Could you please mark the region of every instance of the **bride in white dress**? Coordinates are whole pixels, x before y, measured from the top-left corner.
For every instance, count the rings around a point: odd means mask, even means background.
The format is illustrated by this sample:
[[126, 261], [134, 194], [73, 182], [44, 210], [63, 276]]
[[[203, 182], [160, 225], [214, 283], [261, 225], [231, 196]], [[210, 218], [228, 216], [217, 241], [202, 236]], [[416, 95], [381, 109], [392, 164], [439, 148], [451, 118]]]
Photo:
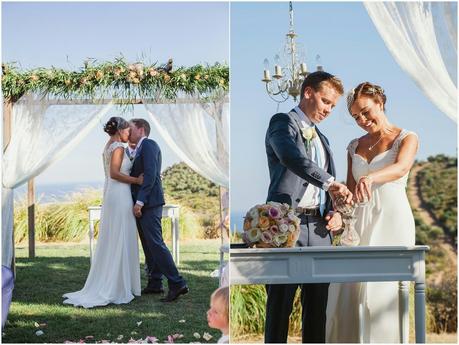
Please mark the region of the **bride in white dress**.
[[133, 213], [133, 203], [130, 186], [132, 184], [143, 184], [143, 175], [138, 178], [129, 176], [132, 163], [126, 153], [124, 144], [129, 140], [129, 123], [121, 117], [112, 117], [104, 127], [104, 131], [109, 134], [110, 138], [105, 147], [103, 154], [103, 160], [105, 176], [105, 182], [103, 194], [103, 200], [97, 245], [88, 276], [82, 290], [64, 294], [64, 303], [87, 308], [106, 305], [112, 303], [116, 304], [129, 303], [134, 297], [141, 296], [139, 255], [136, 222]]
[[[366, 82], [356, 87], [348, 97], [348, 109], [358, 125], [368, 133], [362, 137], [351, 141], [348, 147], [348, 162], [347, 185], [349, 190], [353, 191], [357, 202], [369, 201], [362, 207], [358, 207], [356, 211], [357, 220], [355, 227], [361, 238], [360, 245], [367, 246], [413, 246], [415, 242], [415, 223], [405, 190], [409, 172], [413, 164], [418, 147], [418, 140], [416, 134], [390, 124], [384, 112], [386, 99], [383, 89], [376, 85]], [[358, 343], [362, 339], [364, 343], [400, 343], [398, 300], [398, 282], [372, 282], [370, 283], [347, 283], [330, 285], [327, 312], [326, 343]], [[359, 309], [363, 311], [359, 317]], [[363, 338], [359, 339], [361, 331]]]

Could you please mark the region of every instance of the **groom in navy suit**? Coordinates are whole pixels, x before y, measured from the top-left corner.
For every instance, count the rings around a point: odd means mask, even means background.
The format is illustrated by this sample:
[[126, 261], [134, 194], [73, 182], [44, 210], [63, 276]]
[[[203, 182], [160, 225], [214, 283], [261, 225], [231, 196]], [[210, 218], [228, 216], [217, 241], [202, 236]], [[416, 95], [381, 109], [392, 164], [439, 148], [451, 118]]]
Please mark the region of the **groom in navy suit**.
[[[296, 246], [329, 246], [333, 243], [330, 232], [341, 229], [342, 222], [340, 214], [332, 211], [332, 198], [345, 197], [347, 202], [351, 203], [352, 195], [345, 185], [335, 181], [335, 167], [328, 140], [315, 126], [329, 115], [343, 93], [342, 81], [330, 74], [322, 71], [316, 71], [308, 75], [302, 84], [299, 105], [287, 113], [278, 113], [271, 118], [267, 132], [265, 141], [270, 177], [270, 182], [267, 200], [290, 204], [301, 221], [301, 230]], [[265, 334], [265, 343], [286, 343], [288, 334], [289, 320], [298, 284], [286, 284], [284, 285], [267, 285], [267, 300]], [[329, 284], [301, 284], [302, 322], [302, 343], [325, 343], [326, 310]]]
[[169, 289], [167, 296], [161, 300], [169, 303], [189, 291], [186, 282], [179, 274], [170, 252], [163, 241], [161, 222], [163, 205], [165, 204], [160, 174], [161, 170], [161, 152], [159, 146], [154, 140], [148, 139], [150, 132], [150, 125], [145, 119], [131, 119], [130, 124], [130, 134], [129, 141], [137, 146], [130, 155], [133, 161], [131, 176], [137, 177], [144, 173], [144, 181], [141, 186], [132, 184], [131, 191], [134, 203], [133, 211], [137, 221], [137, 226], [139, 235], [145, 255], [149, 274], [147, 287], [142, 290], [143, 294], [156, 293], [163, 293], [162, 278], [167, 277]]

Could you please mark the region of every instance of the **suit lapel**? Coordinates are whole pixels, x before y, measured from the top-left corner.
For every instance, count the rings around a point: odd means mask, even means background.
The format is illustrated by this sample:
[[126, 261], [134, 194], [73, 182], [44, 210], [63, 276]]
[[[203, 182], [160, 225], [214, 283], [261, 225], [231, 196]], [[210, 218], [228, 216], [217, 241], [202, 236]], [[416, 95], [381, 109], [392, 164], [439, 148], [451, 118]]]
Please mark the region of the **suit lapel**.
[[294, 110], [296, 109], [292, 109], [289, 114], [291, 117], [295, 122], [297, 124], [298, 132], [303, 142], [304, 143], [305, 143], [305, 139], [302, 134], [301, 131], [301, 127], [302, 129], [301, 123], [302, 119], [301, 119], [299, 114]]

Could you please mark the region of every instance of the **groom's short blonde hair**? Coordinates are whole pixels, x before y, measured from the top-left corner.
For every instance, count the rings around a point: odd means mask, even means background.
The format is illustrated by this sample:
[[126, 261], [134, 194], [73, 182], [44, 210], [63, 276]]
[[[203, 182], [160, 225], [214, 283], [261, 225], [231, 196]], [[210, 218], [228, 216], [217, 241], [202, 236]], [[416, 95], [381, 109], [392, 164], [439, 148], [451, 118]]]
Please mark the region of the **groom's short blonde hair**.
[[135, 118], [131, 120], [130, 121], [138, 128], [144, 128], [145, 134], [148, 137], [150, 133], [150, 127], [149, 123], [145, 120], [140, 118]]
[[317, 71], [309, 74], [304, 80], [301, 87], [300, 100], [304, 99], [304, 92], [307, 87], [311, 87], [315, 91], [320, 91], [323, 86], [328, 86], [336, 90], [339, 95], [343, 95], [344, 89], [342, 82], [339, 78], [331, 74], [324, 71]]

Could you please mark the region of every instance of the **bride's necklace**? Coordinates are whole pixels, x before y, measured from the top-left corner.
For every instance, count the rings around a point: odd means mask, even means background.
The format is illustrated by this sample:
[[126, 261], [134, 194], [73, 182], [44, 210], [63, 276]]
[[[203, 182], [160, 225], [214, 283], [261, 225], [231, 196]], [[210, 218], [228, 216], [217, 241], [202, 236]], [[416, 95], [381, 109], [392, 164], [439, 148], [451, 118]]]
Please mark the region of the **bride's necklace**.
[[373, 145], [369, 146], [368, 150], [371, 151], [372, 151], [372, 150], [381, 140], [383, 136], [381, 132], [381, 134], [379, 138]]

